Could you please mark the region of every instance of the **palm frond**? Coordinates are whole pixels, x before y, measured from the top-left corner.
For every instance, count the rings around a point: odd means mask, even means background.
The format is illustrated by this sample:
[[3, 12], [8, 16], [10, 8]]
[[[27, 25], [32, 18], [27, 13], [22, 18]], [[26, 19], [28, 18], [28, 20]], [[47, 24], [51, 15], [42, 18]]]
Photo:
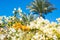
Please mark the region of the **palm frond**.
[[[32, 4], [27, 7], [29, 8], [31, 12], [37, 12], [38, 15], [40, 12], [40, 15], [46, 14], [50, 12], [51, 12], [57, 8], [54, 8], [53, 6], [49, 1], [45, 0], [35, 0], [31, 3]], [[46, 8], [46, 9], [45, 10], [45, 8]]]

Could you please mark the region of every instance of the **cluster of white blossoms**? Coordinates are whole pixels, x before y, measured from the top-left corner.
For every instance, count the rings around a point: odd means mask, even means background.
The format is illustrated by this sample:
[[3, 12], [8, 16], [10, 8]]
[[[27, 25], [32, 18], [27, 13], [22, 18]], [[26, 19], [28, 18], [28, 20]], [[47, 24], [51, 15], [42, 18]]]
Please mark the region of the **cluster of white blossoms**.
[[19, 7], [17, 11], [15, 7], [13, 13], [18, 12], [20, 16], [21, 14], [22, 16], [21, 12], [22, 13], [21, 7], [20, 9]]
[[[28, 31], [24, 31], [20, 29], [18, 30], [13, 29], [15, 28], [10, 27], [10, 28], [6, 30], [4, 29], [0, 29], [1, 30], [0, 33], [0, 40], [59, 40], [60, 38], [60, 18], [57, 19], [58, 22], [50, 22], [49, 20], [45, 19], [44, 20], [41, 16], [40, 18], [38, 17], [37, 19], [31, 22], [30, 21], [30, 25], [26, 25], [31, 29]], [[9, 22], [10, 21], [9, 18], [11, 18], [15, 18], [13, 17], [6, 18], [8, 17], [4, 17], [6, 20], [7, 21]], [[2, 20], [0, 20], [0, 23], [2, 23]], [[1, 17], [0, 19], [2, 19]], [[15, 10], [16, 10], [16, 9], [15, 8]], [[13, 20], [14, 20], [15, 19], [13, 19]], [[24, 30], [24, 27], [23, 28]]]
[[25, 31], [24, 33], [21, 29], [17, 30], [13, 29], [15, 28], [10, 28], [6, 31], [2, 30], [5, 32], [1, 33], [0, 34], [0, 40], [24, 40], [25, 36], [23, 36], [27, 33]]
[[[53, 40], [59, 40], [60, 38], [60, 24], [56, 22], [50, 22], [46, 19], [43, 19], [41, 16], [40, 18], [38, 17], [37, 19], [32, 22], [30, 22], [30, 25], [29, 25], [31, 29], [39, 29], [41, 31], [37, 31], [35, 35], [33, 36], [32, 40], [50, 40], [48, 39]], [[60, 18], [56, 19], [59, 21], [60, 21]]]
[[11, 40], [23, 40], [23, 37], [25, 33], [21, 30], [20, 29], [16, 31], [14, 28], [10, 28], [8, 34], [7, 33], [7, 38]]

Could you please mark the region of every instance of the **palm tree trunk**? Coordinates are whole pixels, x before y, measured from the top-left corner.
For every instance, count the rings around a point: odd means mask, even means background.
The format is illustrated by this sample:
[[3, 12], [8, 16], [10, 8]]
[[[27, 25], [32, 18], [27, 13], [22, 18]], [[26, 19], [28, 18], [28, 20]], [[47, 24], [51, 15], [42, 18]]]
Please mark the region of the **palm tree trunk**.
[[43, 15], [41, 14], [43, 13], [40, 13], [40, 17], [44, 18], [45, 20], [45, 16]]
[[43, 13], [40, 13], [40, 17], [43, 17], [42, 14]]

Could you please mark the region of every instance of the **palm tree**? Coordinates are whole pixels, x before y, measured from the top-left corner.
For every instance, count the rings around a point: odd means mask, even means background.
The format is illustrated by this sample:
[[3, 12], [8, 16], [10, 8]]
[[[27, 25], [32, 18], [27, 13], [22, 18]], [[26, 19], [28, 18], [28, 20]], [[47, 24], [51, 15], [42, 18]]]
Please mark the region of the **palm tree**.
[[51, 12], [57, 8], [54, 8], [52, 4], [47, 0], [35, 0], [30, 4], [32, 5], [26, 7], [30, 9], [30, 12], [37, 12], [38, 15], [39, 13], [41, 17], [44, 17], [44, 14], [46, 14], [50, 12]]

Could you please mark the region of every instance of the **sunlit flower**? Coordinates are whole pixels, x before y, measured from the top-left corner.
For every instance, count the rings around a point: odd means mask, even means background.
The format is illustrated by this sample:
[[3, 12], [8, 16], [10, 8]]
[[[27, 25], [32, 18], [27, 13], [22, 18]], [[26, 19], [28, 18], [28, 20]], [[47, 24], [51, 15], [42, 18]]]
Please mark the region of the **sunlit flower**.
[[35, 25], [35, 23], [34, 22], [30, 22], [30, 28], [32, 29], [36, 28]]
[[54, 27], [56, 27], [57, 23], [55, 22], [51, 22], [51, 25]]
[[60, 22], [60, 18], [55, 19], [59, 22]]
[[45, 7], [44, 10], [47, 10], [47, 7]]
[[16, 32], [16, 31], [14, 28], [10, 28], [11, 33], [12, 32]]
[[18, 8], [18, 12], [22, 12], [21, 8]]
[[16, 40], [16, 37], [12, 37], [12, 40]]
[[54, 40], [58, 40], [56, 35], [54, 35], [53, 38]]
[[32, 39], [33, 40], [45, 40], [45, 38], [43, 34], [38, 34], [38, 33], [34, 35]]
[[2, 18], [4, 17], [0, 16], [0, 20], [2, 20]]
[[22, 18], [20, 18], [20, 21], [22, 21]]
[[15, 13], [15, 11], [12, 12]]
[[4, 21], [0, 20], [0, 24], [4, 23], [2, 22]]
[[0, 39], [3, 40], [4, 40], [5, 36], [6, 35], [0, 34]]
[[14, 12], [16, 9], [17, 8], [14, 8]]

